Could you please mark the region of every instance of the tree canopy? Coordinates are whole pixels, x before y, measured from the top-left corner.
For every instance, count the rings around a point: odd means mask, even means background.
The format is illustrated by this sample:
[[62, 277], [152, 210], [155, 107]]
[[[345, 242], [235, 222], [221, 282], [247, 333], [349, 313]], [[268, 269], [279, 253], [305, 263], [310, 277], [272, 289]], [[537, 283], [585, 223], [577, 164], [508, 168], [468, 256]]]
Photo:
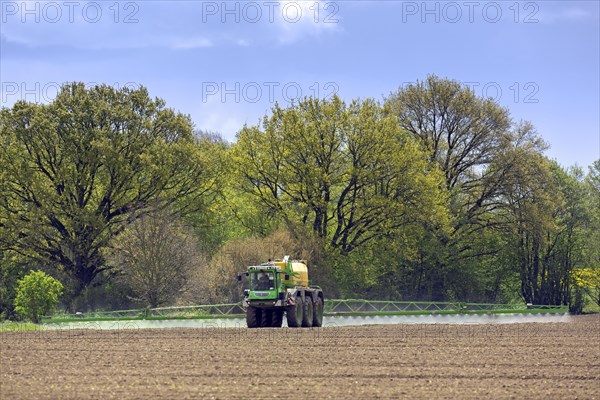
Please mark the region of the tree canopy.
[[238, 168], [240, 189], [264, 207], [265, 211], [281, 218], [288, 223], [307, 226], [330, 246], [346, 254], [369, 241], [388, 235], [394, 236], [414, 225], [423, 224], [443, 227], [448, 221], [445, 192], [441, 187], [442, 177], [437, 167], [428, 161], [416, 142], [402, 130], [388, 110], [371, 100], [355, 101], [348, 105], [335, 96], [332, 100], [306, 99], [286, 109], [275, 106], [271, 116], [265, 118], [262, 126], [244, 127], [238, 135], [238, 140], [233, 148], [234, 162]]
[[285, 108], [277, 105], [257, 124], [240, 127], [235, 143], [229, 143], [216, 134], [195, 130], [189, 117], [168, 108], [163, 100], [151, 97], [146, 89], [117, 89], [103, 85], [87, 88], [81, 82], [65, 85], [51, 104], [35, 104], [22, 101], [0, 111], [0, 273], [0, 316], [14, 317], [17, 283], [30, 271], [41, 270], [65, 284], [64, 308], [193, 304], [203, 301], [239, 301], [241, 293], [233, 277], [248, 264], [286, 255], [309, 258], [310, 278], [331, 296], [380, 299], [569, 304], [580, 312], [586, 298], [600, 303], [600, 204], [600, 159], [588, 169], [564, 167], [544, 155], [547, 145], [531, 122], [512, 120], [509, 111], [493, 100], [480, 97], [460, 82], [431, 75], [422, 81], [400, 88], [381, 101], [305, 98]]
[[211, 158], [195, 140], [190, 118], [165, 107], [163, 100], [150, 98], [146, 89], [117, 89], [102, 85], [87, 89], [81, 84], [74, 83], [63, 87], [54, 101], [48, 105], [18, 102], [10, 109], [2, 109], [0, 116], [0, 159], [3, 169], [0, 179], [1, 200], [0, 227], [3, 231], [0, 246], [42, 263], [55, 264], [75, 282], [75, 295], [92, 283], [107, 267], [100, 250], [131, 221], [151, 209], [160, 209], [177, 202], [185, 213], [192, 203], [190, 199], [198, 199], [212, 189], [218, 176], [218, 167], [208, 162]]

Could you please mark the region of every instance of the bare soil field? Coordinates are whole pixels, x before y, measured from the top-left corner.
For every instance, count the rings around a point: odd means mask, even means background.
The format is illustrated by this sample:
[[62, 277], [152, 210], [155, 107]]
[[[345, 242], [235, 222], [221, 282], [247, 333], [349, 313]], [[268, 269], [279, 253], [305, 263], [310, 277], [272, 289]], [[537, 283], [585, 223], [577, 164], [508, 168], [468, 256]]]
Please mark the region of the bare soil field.
[[600, 399], [600, 315], [572, 317], [569, 323], [542, 323], [483, 325], [390, 325], [309, 329], [259, 329], [231, 328], [127, 330], [71, 330], [0, 333], [0, 399], [105, 399], [109, 398], [230, 399], [308, 398], [314, 399], [438, 398]]

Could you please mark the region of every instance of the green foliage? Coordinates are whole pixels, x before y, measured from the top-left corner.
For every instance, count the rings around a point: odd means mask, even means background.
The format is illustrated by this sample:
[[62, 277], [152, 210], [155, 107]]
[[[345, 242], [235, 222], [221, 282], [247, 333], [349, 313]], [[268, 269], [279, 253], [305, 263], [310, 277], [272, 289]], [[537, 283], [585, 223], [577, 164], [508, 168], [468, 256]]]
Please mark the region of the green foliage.
[[40, 329], [40, 326], [32, 323], [17, 322], [11, 321], [0, 321], [0, 333], [6, 332], [29, 331], [36, 331]]
[[[326, 100], [307, 98], [285, 109], [276, 105], [258, 126], [243, 126], [234, 145], [209, 132], [194, 131], [189, 118], [165, 107], [163, 100], [150, 98], [146, 89], [114, 89], [105, 85], [87, 89], [81, 83], [64, 86], [54, 102], [45, 105], [17, 102], [12, 108], [0, 110], [0, 296], [0, 314], [11, 318], [17, 283], [30, 269], [40, 266], [65, 283], [66, 306], [79, 310], [147, 305], [238, 301], [242, 292], [233, 277], [247, 265], [287, 254], [308, 259], [311, 279], [331, 296], [383, 299], [570, 304], [577, 309], [579, 291], [600, 305], [600, 286], [585, 283], [600, 275], [600, 159], [584, 174], [582, 168], [563, 168], [544, 157], [545, 144], [530, 122], [512, 122], [508, 111], [492, 100], [481, 98], [457, 81], [430, 76], [424, 81], [398, 89], [380, 104], [371, 99], [346, 102], [337, 97]], [[190, 265], [184, 256], [196, 252]], [[194, 242], [194, 250], [180, 244]]]
[[475, 191], [478, 186], [473, 184], [478, 177], [476, 167], [489, 165], [491, 156], [501, 149], [510, 136], [508, 131], [510, 124], [508, 112], [492, 100], [478, 97], [466, 86], [456, 81], [440, 78], [431, 74], [425, 81], [402, 87], [387, 99], [387, 103], [398, 118], [401, 127], [418, 140], [426, 150], [430, 159], [438, 163], [444, 173], [446, 186], [451, 190], [456, 188], [469, 193]]
[[572, 314], [582, 314], [583, 310], [586, 305], [586, 300], [584, 295], [584, 291], [576, 285], [569, 299], [569, 312]]
[[9, 252], [0, 252], [0, 321], [6, 319], [16, 319], [17, 316], [14, 309], [14, 302], [16, 295], [16, 289], [18, 280], [22, 278], [28, 271], [27, 266], [18, 259], [19, 258]]
[[74, 282], [74, 297], [93, 283], [100, 283], [108, 268], [100, 250], [130, 222], [151, 208], [175, 207], [182, 215], [197, 211], [206, 196], [212, 194], [222, 169], [219, 155], [210, 142], [194, 139], [190, 118], [167, 108], [162, 100], [150, 98], [145, 88], [134, 90], [126, 88], [119, 90], [102, 85], [87, 89], [80, 82], [63, 87], [53, 102], [47, 105], [18, 102], [10, 109], [0, 111], [0, 163], [3, 167], [0, 177], [0, 227], [4, 231], [0, 238], [0, 247], [14, 250], [28, 258], [54, 267], [59, 271], [64, 271]]
[[592, 307], [600, 307], [600, 267], [589, 267], [585, 268], [577, 268], [572, 271], [571, 276], [571, 282], [574, 288], [583, 292], [588, 303], [592, 303]]
[[592, 300], [600, 307], [600, 160], [596, 160], [593, 165], [589, 167], [589, 172], [584, 181], [586, 195], [584, 204], [589, 216], [587, 228], [582, 231], [584, 241], [582, 249], [584, 260], [583, 262], [588, 272], [588, 282], [587, 289]]
[[546, 145], [529, 122], [511, 124], [508, 111], [489, 99], [478, 98], [469, 88], [455, 81], [429, 76], [426, 80], [400, 89], [387, 99], [387, 103], [398, 117], [401, 126], [422, 144], [431, 159], [438, 163], [445, 176], [445, 182], [450, 194], [449, 204], [454, 223], [450, 235], [430, 230], [430, 239], [439, 241], [439, 245], [421, 246], [419, 270], [427, 274], [425, 280], [432, 285], [433, 293], [455, 300], [487, 301], [500, 298], [510, 298], [516, 284], [515, 275], [519, 276], [521, 294], [526, 301], [538, 304], [567, 304], [568, 272], [578, 261], [572, 257], [581, 254], [579, 243], [578, 223], [582, 223], [581, 202], [581, 188], [542, 155]]
[[250, 236], [257, 235], [263, 237], [276, 230], [280, 221], [263, 212], [263, 209], [247, 199], [244, 195], [235, 189], [235, 174], [230, 145], [214, 134], [208, 134], [200, 131], [195, 134], [202, 142], [210, 144], [210, 154], [213, 158], [211, 162], [215, 165], [220, 165], [221, 172], [218, 182], [214, 185], [214, 196], [204, 196], [203, 206], [197, 212], [191, 213], [185, 217], [185, 221], [193, 227], [193, 231], [200, 240], [203, 252], [207, 255], [213, 255], [228, 241], [241, 239]]
[[17, 294], [15, 300], [15, 311], [22, 317], [30, 320], [34, 323], [39, 323], [42, 316], [46, 315], [54, 311], [59, 297], [63, 291], [63, 286], [60, 282], [43, 272], [39, 271], [32, 271], [23, 278], [18, 281]]
[[290, 227], [303, 225], [327, 242], [330, 247], [346, 254], [376, 238], [396, 235], [412, 226], [427, 225], [443, 228], [448, 222], [445, 192], [441, 189], [442, 177], [435, 165], [429, 163], [416, 142], [402, 132], [392, 115], [372, 100], [353, 101], [349, 106], [336, 97], [331, 100], [306, 99], [284, 110], [275, 105], [271, 117], [265, 117], [262, 127], [243, 127], [232, 150], [238, 178], [238, 187], [266, 213], [282, 219]]

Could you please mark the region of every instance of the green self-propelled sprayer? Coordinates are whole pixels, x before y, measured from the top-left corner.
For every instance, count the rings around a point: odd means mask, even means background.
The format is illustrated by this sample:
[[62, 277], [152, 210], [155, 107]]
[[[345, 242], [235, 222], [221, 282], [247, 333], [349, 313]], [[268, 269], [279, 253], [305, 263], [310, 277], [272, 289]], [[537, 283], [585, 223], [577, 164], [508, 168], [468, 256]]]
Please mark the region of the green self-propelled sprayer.
[[[288, 327], [322, 327], [324, 298], [322, 289], [317, 286], [309, 286], [307, 264], [306, 260], [292, 260], [287, 256], [282, 260], [276, 260], [254, 266], [249, 266], [245, 275], [248, 280], [248, 288], [244, 292], [245, 297], [243, 303], [246, 310], [246, 320], [248, 328], [269, 327], [281, 327], [285, 313]], [[242, 282], [242, 275], [238, 275], [238, 280]]]

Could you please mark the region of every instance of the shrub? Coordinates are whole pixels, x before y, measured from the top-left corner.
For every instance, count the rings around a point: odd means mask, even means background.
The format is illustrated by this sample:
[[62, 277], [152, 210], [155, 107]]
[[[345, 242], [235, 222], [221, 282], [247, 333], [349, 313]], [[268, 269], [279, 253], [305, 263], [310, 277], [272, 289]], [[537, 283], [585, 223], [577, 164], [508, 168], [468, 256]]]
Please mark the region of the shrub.
[[15, 320], [17, 317], [14, 307], [14, 302], [16, 295], [17, 282], [26, 275], [29, 271], [26, 265], [16, 262], [8, 257], [4, 257], [0, 252], [0, 320], [9, 319]]
[[584, 291], [579, 286], [575, 286], [571, 294], [569, 304], [569, 312], [576, 315], [581, 314], [583, 310], [586, 305], [586, 301], [584, 297]]
[[28, 319], [35, 323], [39, 323], [42, 316], [54, 311], [58, 302], [58, 297], [63, 293], [63, 286], [60, 282], [43, 272], [39, 271], [32, 271], [23, 278], [18, 281], [17, 294], [15, 300], [15, 310], [20, 317]]

